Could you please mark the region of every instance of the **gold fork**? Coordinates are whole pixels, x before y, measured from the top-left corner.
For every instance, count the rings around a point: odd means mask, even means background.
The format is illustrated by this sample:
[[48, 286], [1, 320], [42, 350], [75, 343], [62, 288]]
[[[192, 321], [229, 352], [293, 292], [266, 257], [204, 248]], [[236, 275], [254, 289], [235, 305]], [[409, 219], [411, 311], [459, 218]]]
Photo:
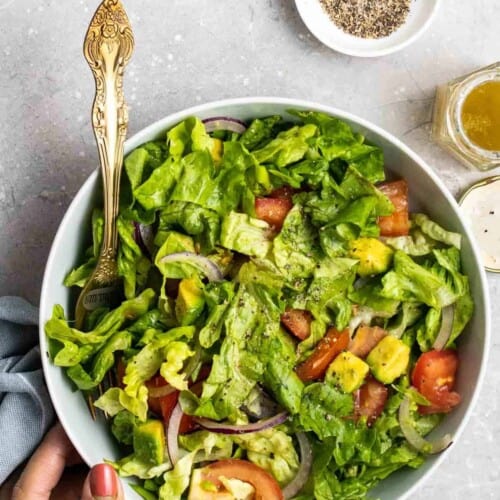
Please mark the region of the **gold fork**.
[[[123, 92], [123, 76], [125, 68], [132, 55], [134, 47], [134, 39], [130, 23], [120, 0], [103, 0], [93, 17], [88, 29], [84, 43], [84, 55], [94, 75], [96, 87], [96, 93], [92, 111], [92, 122], [99, 153], [102, 177], [104, 201], [104, 226], [103, 241], [96, 268], [80, 294], [76, 305], [75, 316], [76, 328], [82, 329], [87, 314], [98, 307], [111, 304], [115, 301], [120, 283], [117, 267], [118, 238], [116, 220], [119, 208], [119, 189], [123, 158], [123, 149], [128, 126], [128, 114]], [[89, 396], [89, 405], [93, 417], [95, 418], [92, 396]]]

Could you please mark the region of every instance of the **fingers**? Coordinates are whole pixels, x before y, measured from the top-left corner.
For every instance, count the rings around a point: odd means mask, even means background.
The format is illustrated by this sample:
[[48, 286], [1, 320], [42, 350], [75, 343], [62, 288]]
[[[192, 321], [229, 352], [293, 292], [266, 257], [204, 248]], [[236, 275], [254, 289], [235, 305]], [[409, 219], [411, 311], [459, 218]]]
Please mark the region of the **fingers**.
[[118, 476], [113, 467], [107, 464], [101, 463], [92, 468], [85, 482], [82, 494], [82, 500], [124, 500], [124, 495], [121, 483]]
[[21, 475], [13, 490], [12, 499], [15, 500], [45, 500], [49, 499], [51, 492], [57, 485], [66, 466], [78, 462], [78, 455], [65, 433], [61, 425], [58, 422], [48, 433], [28, 463]]

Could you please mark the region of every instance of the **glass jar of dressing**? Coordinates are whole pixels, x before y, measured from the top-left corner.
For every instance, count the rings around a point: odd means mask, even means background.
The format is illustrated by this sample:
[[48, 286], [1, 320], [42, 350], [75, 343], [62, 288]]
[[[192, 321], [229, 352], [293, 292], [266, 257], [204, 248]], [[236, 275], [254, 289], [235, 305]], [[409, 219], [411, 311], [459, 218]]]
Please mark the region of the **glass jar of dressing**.
[[448, 150], [468, 166], [484, 171], [500, 166], [500, 62], [491, 65], [449, 82], [437, 89], [434, 107], [432, 130], [432, 137], [435, 141]]

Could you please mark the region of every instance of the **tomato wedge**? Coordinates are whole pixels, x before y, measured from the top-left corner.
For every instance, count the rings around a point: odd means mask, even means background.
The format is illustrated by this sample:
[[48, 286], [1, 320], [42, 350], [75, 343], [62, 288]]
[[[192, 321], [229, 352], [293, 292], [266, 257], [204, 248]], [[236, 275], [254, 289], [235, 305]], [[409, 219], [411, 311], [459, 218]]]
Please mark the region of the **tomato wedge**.
[[263, 220], [272, 226], [277, 230], [281, 229], [286, 216], [293, 206], [292, 198], [281, 198], [257, 197], [255, 200], [255, 210], [257, 218]]
[[323, 377], [329, 365], [339, 353], [347, 349], [350, 339], [349, 328], [339, 332], [336, 328], [331, 327], [323, 338], [319, 342], [310, 356], [296, 368], [296, 373], [302, 381], [307, 382], [319, 379]]
[[395, 208], [394, 213], [388, 216], [380, 216], [378, 219], [378, 224], [381, 236], [401, 236], [408, 235], [409, 231], [409, 214], [408, 191], [408, 186], [406, 181], [402, 179], [397, 181], [382, 183], [376, 187], [389, 198]]
[[380, 382], [372, 377], [369, 377], [354, 395], [355, 408], [354, 412], [356, 420], [362, 417], [367, 417], [367, 425], [371, 426], [380, 415], [384, 409], [388, 396], [388, 388]]
[[309, 311], [300, 309], [287, 309], [281, 316], [281, 322], [289, 332], [302, 341], [310, 335], [311, 323], [313, 318], [311, 313]]
[[220, 478], [236, 479], [249, 484], [255, 489], [254, 500], [283, 500], [284, 496], [279, 485], [272, 475], [260, 467], [246, 460], [234, 459], [227, 459], [215, 462], [201, 469], [201, 477], [202, 481], [212, 483], [216, 491], [212, 492], [207, 491], [207, 495], [197, 492], [196, 498], [190, 494], [188, 498], [191, 500], [214, 500], [220, 498], [225, 498], [224, 494], [226, 490]]
[[422, 354], [417, 361], [413, 370], [411, 379], [413, 386], [432, 404], [428, 406], [419, 405], [419, 414], [447, 413], [460, 403], [461, 398], [459, 394], [452, 390], [455, 382], [455, 377], [458, 366], [458, 356], [455, 350], [448, 349], [444, 350], [432, 350]]
[[[177, 390], [160, 397], [148, 397], [148, 405], [151, 411], [162, 416], [163, 421], [167, 424], [178, 401], [180, 392]], [[190, 385], [190, 390], [197, 395], [201, 394], [203, 381], [208, 377], [211, 369], [209, 365], [203, 365], [201, 369], [196, 382]], [[179, 429], [180, 434], [191, 432], [199, 427], [191, 415], [183, 414], [180, 424]], [[159, 373], [145, 383], [148, 389], [162, 387], [169, 385]]]
[[373, 327], [363, 325], [358, 327], [354, 337], [350, 343], [348, 350], [353, 354], [361, 358], [365, 358], [373, 348], [377, 345], [379, 341], [387, 335], [387, 332], [383, 329], [377, 326]]

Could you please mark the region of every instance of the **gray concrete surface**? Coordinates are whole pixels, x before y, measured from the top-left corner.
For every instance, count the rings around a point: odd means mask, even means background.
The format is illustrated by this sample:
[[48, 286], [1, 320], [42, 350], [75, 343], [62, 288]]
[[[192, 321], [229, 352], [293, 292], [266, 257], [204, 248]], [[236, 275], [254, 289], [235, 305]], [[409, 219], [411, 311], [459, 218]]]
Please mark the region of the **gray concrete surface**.
[[[292, 0], [130, 0], [125, 3], [135, 30], [137, 48], [127, 73], [126, 92], [130, 107], [130, 135], [166, 114], [199, 103], [229, 97], [261, 95], [304, 98], [345, 109], [370, 120], [400, 137], [432, 166], [455, 196], [473, 181], [487, 176], [465, 169], [428, 139], [435, 86], [498, 59], [500, 46], [498, 31], [500, 0], [443, 1], [435, 22], [421, 39], [404, 51], [378, 59], [357, 59], [331, 51], [312, 36], [302, 22]], [[43, 270], [53, 236], [69, 203], [88, 174], [96, 167], [97, 157], [89, 119], [94, 83], [80, 51], [84, 33], [99, 0], [0, 0], [0, 294], [20, 294], [37, 303]], [[421, 499], [500, 499], [500, 453], [496, 438], [500, 428], [499, 407], [500, 349], [495, 330], [487, 378], [478, 404], [463, 436], [441, 467], [414, 498]], [[500, 324], [500, 277], [488, 276], [493, 302], [493, 326]]]

